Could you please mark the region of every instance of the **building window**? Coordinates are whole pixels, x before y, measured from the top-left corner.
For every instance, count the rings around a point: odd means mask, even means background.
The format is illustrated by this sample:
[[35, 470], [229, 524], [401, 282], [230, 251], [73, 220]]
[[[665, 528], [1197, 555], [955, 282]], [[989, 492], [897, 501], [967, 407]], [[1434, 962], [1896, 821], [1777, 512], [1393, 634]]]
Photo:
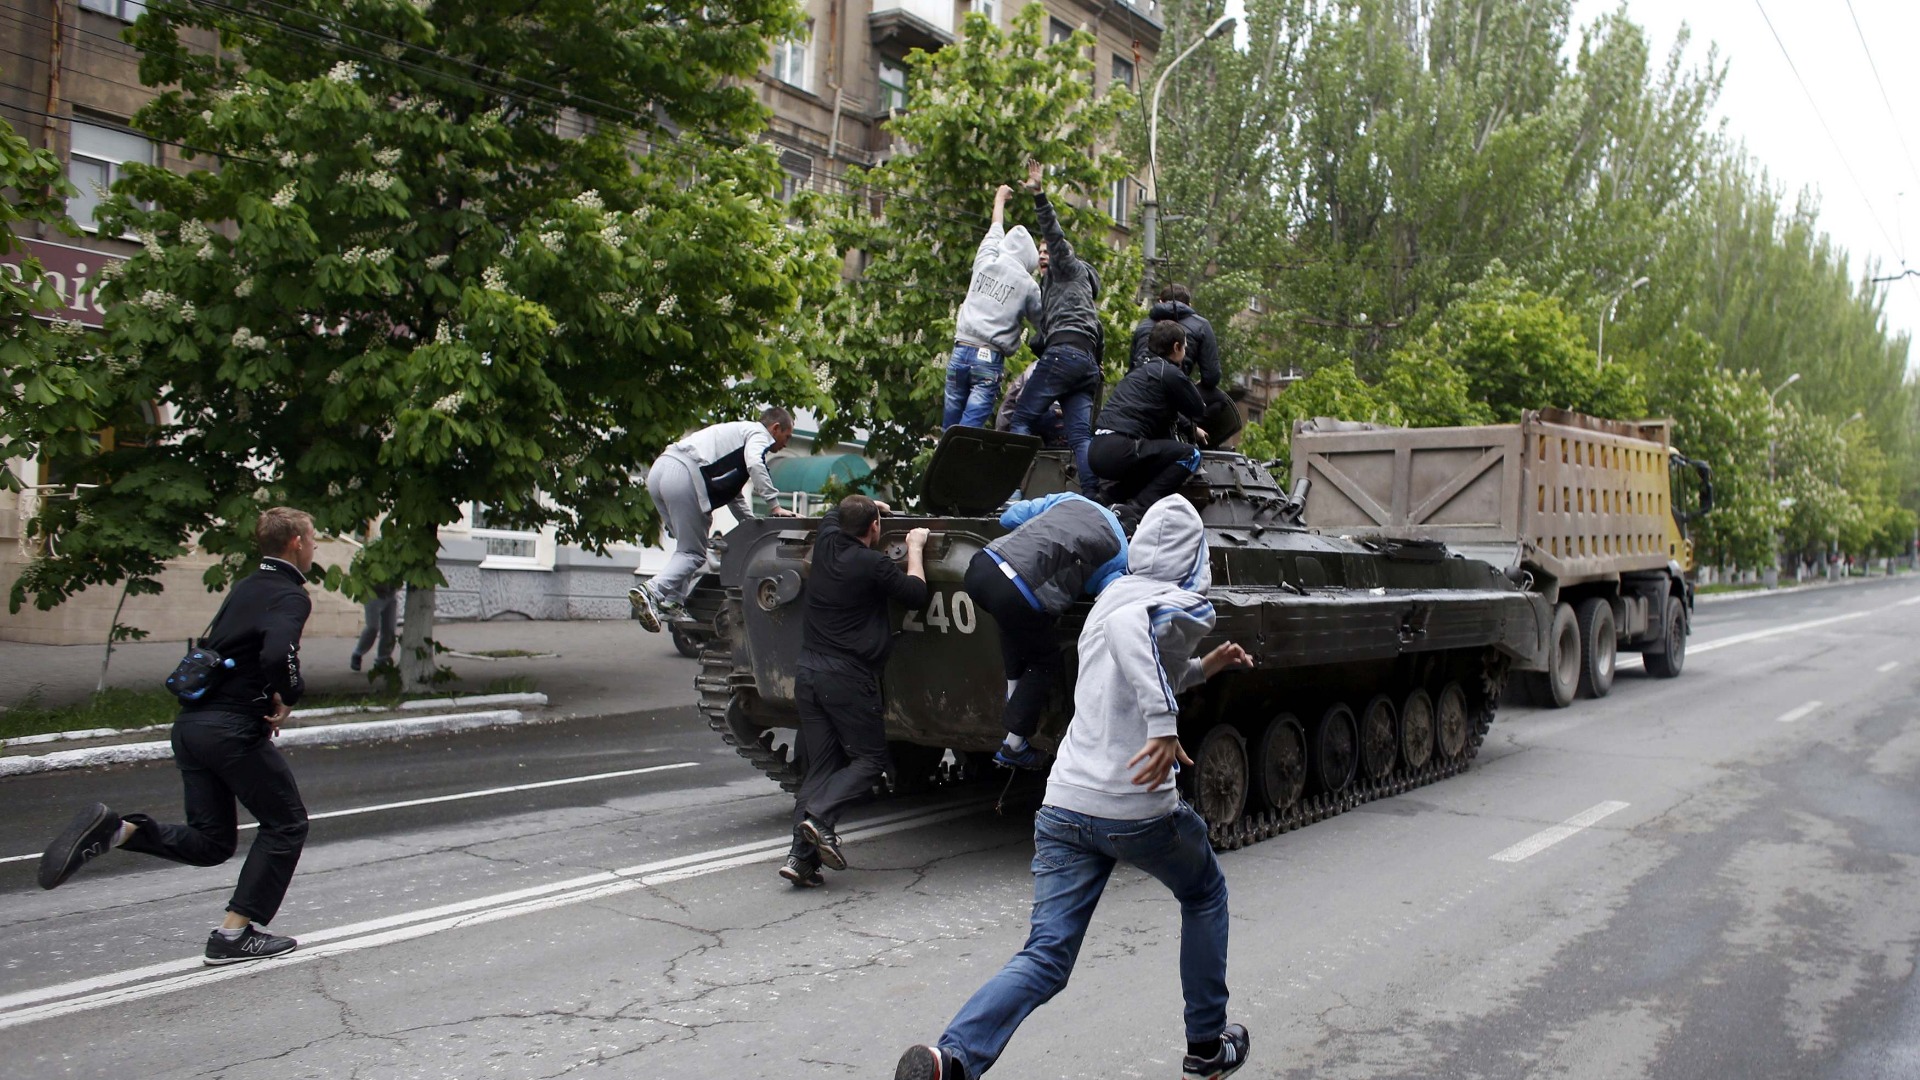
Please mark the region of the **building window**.
[[905, 109], [907, 104], [906, 72], [903, 67], [890, 61], [882, 60], [878, 66], [879, 101], [882, 112], [889, 112]]
[[971, 5], [972, 12], [979, 14], [998, 25], [998, 0], [972, 0]]
[[1132, 61], [1116, 53], [1112, 57], [1109, 90], [1114, 85], [1123, 85], [1130, 90], [1134, 89], [1135, 67]]
[[79, 6], [84, 9], [98, 12], [129, 23], [137, 20], [146, 10], [145, 0], [79, 0]]
[[1116, 224], [1126, 228], [1128, 221], [1129, 190], [1132, 183], [1131, 178], [1123, 177], [1114, 182], [1110, 193], [1109, 212]]
[[1057, 18], [1050, 18], [1049, 23], [1047, 40], [1050, 45], [1068, 41], [1073, 35], [1074, 31], [1069, 25]]
[[84, 229], [97, 232], [96, 215], [105, 194], [120, 176], [122, 165], [131, 162], [153, 164], [153, 146], [144, 138], [131, 132], [77, 121], [71, 123], [71, 147], [67, 176], [79, 192], [68, 199], [68, 215]]
[[790, 201], [801, 191], [810, 187], [814, 168], [814, 160], [809, 155], [791, 150], [781, 150], [780, 155], [780, 162], [785, 174], [782, 181], [781, 196], [782, 201]]
[[489, 507], [483, 503], [473, 503], [471, 536], [484, 543], [485, 556], [481, 564], [482, 568], [522, 569], [527, 568], [546, 568], [539, 556], [539, 532], [492, 525], [489, 520]]
[[813, 20], [808, 20], [802, 33], [794, 38], [776, 43], [773, 48], [772, 61], [772, 73], [774, 78], [802, 90], [810, 90], [810, 71], [809, 56], [813, 30]]

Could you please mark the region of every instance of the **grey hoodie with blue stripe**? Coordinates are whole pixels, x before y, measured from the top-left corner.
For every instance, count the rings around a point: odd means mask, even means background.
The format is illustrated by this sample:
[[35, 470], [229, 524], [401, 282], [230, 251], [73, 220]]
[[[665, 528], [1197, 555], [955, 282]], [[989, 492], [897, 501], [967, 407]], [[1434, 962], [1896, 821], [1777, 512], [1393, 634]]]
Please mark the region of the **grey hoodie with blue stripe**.
[[1103, 819], [1139, 820], [1161, 816], [1176, 810], [1179, 798], [1172, 779], [1154, 790], [1133, 785], [1128, 761], [1152, 738], [1178, 734], [1178, 694], [1204, 680], [1202, 665], [1192, 654], [1215, 624], [1215, 612], [1205, 595], [1211, 584], [1205, 528], [1197, 510], [1182, 496], [1170, 496], [1153, 503], [1136, 531], [1128, 550], [1128, 572], [1102, 590], [1080, 634], [1073, 717], [1049, 777], [1045, 803]]

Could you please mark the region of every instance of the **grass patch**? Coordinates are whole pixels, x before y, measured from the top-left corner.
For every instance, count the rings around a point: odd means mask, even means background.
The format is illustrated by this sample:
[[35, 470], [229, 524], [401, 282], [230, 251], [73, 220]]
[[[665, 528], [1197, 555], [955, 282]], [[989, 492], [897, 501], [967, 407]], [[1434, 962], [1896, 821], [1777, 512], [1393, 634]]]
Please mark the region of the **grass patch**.
[[[1765, 588], [1763, 583], [1740, 584], [1716, 583], [1716, 584], [1696, 586], [1696, 594], [1707, 595], [1746, 592], [1761, 590]], [[1787, 587], [1795, 583], [1784, 578], [1779, 584], [1783, 587]]]

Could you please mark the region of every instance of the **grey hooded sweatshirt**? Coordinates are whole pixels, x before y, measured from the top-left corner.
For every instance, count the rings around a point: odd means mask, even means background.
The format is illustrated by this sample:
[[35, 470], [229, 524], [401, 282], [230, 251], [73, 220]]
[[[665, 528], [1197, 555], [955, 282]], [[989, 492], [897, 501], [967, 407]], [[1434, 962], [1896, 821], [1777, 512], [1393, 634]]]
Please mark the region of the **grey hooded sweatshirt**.
[[1006, 231], [998, 222], [990, 228], [977, 250], [970, 287], [956, 319], [955, 342], [987, 347], [1005, 358], [1019, 349], [1021, 320], [1037, 327], [1041, 309], [1040, 289], [1032, 276], [1039, 263], [1037, 249], [1028, 231], [1020, 225]]
[[1049, 777], [1045, 804], [1101, 818], [1141, 821], [1175, 811], [1179, 798], [1172, 779], [1152, 790], [1132, 784], [1128, 761], [1152, 738], [1178, 734], [1178, 693], [1205, 680], [1201, 662], [1191, 655], [1216, 623], [1214, 609], [1205, 597], [1211, 580], [1205, 529], [1197, 511], [1184, 497], [1170, 496], [1155, 502], [1145, 515], [1128, 549], [1128, 572], [1102, 590], [1080, 634], [1073, 716]]

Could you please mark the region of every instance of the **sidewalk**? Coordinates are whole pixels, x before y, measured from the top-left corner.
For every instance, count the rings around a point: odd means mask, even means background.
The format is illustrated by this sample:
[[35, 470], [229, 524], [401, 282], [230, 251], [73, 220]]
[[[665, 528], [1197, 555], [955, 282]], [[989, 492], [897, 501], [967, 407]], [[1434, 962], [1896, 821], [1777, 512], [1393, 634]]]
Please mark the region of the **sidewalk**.
[[[516, 676], [531, 680], [548, 698], [550, 719], [640, 712], [694, 703], [697, 662], [678, 655], [668, 635], [647, 633], [632, 621], [518, 621], [454, 622], [438, 624], [434, 636], [448, 648], [465, 652], [512, 650], [558, 654], [550, 658], [473, 659], [442, 654], [440, 661], [460, 678], [442, 688], [456, 694], [480, 694], [495, 680]], [[0, 641], [0, 707], [13, 705], [38, 690], [41, 705], [60, 706], [84, 701], [97, 685], [103, 646], [56, 646]], [[115, 646], [106, 685], [135, 689], [158, 689], [182, 656], [184, 641], [146, 641]], [[346, 667], [355, 639], [344, 637], [306, 637], [302, 643], [302, 667], [311, 693], [351, 694], [368, 688], [365, 675], [352, 672]]]

